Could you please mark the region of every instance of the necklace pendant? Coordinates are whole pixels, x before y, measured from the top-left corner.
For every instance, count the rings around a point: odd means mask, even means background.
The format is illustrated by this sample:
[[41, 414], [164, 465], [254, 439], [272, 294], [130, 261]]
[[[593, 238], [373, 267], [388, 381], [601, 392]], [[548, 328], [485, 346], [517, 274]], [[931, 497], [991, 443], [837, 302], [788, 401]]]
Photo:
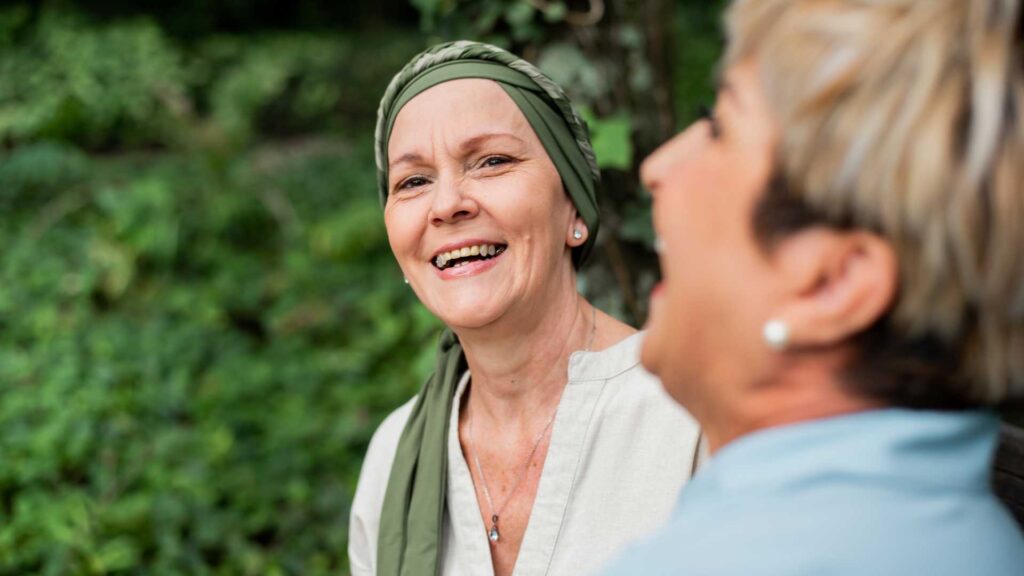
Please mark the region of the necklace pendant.
[[498, 516], [493, 514], [492, 519], [492, 525], [488, 533], [488, 537], [491, 543], [497, 543], [500, 539], [500, 534], [497, 526]]

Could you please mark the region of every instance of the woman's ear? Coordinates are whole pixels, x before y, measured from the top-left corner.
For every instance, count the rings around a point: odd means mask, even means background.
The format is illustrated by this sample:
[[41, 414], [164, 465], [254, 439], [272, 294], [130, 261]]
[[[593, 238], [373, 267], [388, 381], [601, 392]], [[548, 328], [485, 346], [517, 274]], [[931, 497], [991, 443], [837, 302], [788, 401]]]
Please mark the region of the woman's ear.
[[589, 231], [586, 225], [581, 218], [577, 215], [573, 220], [567, 233], [567, 244], [573, 248], [583, 245], [589, 236]]
[[896, 296], [899, 282], [898, 262], [892, 245], [880, 236], [866, 231], [842, 231], [812, 229], [794, 234], [774, 248], [771, 259], [778, 272], [783, 275], [784, 295], [771, 320], [780, 321], [787, 329], [786, 347], [794, 349], [832, 346], [848, 339], [871, 326], [890, 309]]

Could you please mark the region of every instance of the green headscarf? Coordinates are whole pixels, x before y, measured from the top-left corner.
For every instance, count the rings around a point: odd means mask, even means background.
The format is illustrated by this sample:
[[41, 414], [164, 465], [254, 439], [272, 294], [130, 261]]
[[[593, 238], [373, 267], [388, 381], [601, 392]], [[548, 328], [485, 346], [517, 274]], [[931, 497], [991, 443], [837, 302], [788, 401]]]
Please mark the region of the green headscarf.
[[[559, 172], [566, 191], [589, 230], [587, 242], [573, 250], [573, 264], [578, 267], [587, 259], [597, 238], [599, 215], [596, 192], [600, 176], [586, 127], [561, 88], [531, 64], [502, 49], [483, 43], [461, 41], [436, 45], [415, 57], [391, 80], [378, 109], [375, 148], [381, 206], [386, 204], [388, 193], [387, 154], [388, 142], [395, 119], [404, 105], [421, 92], [446, 81], [463, 78], [481, 78], [496, 81], [521, 110]], [[467, 367], [460, 344], [453, 333], [446, 330], [440, 341], [435, 371], [422, 388], [399, 441], [383, 504], [378, 539], [377, 576], [435, 576], [440, 570], [441, 538], [447, 475], [447, 441], [452, 402], [458, 380]]]

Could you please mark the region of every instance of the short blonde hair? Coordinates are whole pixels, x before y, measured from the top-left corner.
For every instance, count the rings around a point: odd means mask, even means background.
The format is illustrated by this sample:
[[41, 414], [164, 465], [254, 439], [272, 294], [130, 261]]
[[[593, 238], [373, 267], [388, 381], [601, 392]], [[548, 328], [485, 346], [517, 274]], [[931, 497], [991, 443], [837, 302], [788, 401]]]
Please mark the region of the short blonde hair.
[[992, 404], [1021, 396], [1024, 391], [1024, 75], [1021, 40], [1021, 0], [736, 0], [726, 14], [730, 43], [724, 65], [753, 58], [757, 63], [770, 105], [782, 130], [778, 170], [787, 190], [827, 222], [874, 230], [892, 242], [900, 261], [900, 292], [886, 321], [890, 330], [907, 340], [936, 339], [950, 352], [965, 404]]

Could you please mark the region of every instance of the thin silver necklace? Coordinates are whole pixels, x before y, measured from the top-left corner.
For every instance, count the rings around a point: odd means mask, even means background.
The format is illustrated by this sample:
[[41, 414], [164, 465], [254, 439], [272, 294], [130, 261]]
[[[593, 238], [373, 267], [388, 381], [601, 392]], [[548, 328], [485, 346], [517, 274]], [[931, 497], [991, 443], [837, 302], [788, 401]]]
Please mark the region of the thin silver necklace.
[[[537, 451], [541, 442], [553, 424], [557, 411], [557, 407], [551, 415], [542, 431], [537, 437], [522, 469], [519, 473], [516, 481], [499, 508], [495, 508], [488, 486], [486, 477], [477, 455], [474, 427], [473, 411], [469, 411], [469, 419], [468, 424], [470, 445], [475, 466], [480, 477], [484, 494], [491, 512], [491, 526], [487, 532], [488, 539], [493, 544], [497, 544], [500, 539], [500, 532], [498, 526], [500, 515], [517, 491], [524, 478], [533, 458]], [[596, 333], [596, 308], [592, 306], [592, 323], [590, 336], [585, 351], [590, 351], [592, 347]]]

